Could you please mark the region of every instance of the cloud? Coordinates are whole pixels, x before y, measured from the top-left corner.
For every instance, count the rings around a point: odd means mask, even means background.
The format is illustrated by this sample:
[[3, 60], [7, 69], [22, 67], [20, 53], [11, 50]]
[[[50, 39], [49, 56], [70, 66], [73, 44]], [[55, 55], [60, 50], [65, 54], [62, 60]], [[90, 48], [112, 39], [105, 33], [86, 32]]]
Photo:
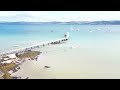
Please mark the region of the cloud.
[[51, 21], [88, 21], [103, 20], [120, 20], [120, 11], [0, 11], [0, 21], [6, 21], [10, 22], [15, 21], [22, 21], [33, 22], [37, 22], [44, 21], [42, 22]]
[[9, 11], [7, 12], [0, 12], [0, 21], [28, 21], [32, 22], [33, 20], [33, 22], [44, 21], [50, 21], [56, 19], [51, 17], [50, 18], [49, 13], [43, 12], [38, 12], [32, 11], [34, 12], [30, 11], [32, 12], [28, 11], [17, 11], [19, 12], [13, 11], [14, 12]]

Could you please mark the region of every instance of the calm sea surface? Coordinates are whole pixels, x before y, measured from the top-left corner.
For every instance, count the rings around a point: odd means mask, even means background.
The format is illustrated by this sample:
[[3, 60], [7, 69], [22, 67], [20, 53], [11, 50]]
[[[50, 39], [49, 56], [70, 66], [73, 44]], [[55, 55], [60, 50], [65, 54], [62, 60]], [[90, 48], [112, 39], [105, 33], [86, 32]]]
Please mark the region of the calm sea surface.
[[[72, 44], [74, 43], [79, 44], [84, 48], [99, 48], [97, 49], [104, 48], [110, 48], [114, 50], [119, 50], [120, 42], [120, 25], [65, 25], [51, 24], [47, 25], [43, 24], [39, 25], [7, 25], [1, 24], [0, 27], [0, 52], [2, 52], [19, 48], [32, 45], [39, 43], [48, 41], [58, 39], [63, 37], [66, 32], [68, 32], [70, 33], [70, 37], [69, 44], [73, 45]], [[19, 47], [14, 47], [17, 45]], [[52, 31], [54, 32], [51, 32]]]

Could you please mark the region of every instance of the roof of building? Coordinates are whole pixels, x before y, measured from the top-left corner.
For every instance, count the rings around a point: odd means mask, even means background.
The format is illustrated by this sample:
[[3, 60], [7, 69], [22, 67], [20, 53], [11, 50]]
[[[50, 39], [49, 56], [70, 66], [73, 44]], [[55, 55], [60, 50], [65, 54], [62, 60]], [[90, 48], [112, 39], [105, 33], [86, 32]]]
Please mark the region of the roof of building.
[[2, 63], [11, 63], [12, 61], [13, 60], [9, 60], [1, 62]]
[[6, 55], [10, 58], [16, 58], [16, 55], [15, 54]]

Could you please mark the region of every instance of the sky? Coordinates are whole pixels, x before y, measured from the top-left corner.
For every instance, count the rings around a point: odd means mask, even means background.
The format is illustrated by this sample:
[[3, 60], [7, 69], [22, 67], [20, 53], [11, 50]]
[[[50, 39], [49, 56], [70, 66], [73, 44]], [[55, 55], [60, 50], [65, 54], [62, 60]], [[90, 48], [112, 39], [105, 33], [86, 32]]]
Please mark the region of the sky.
[[16, 22], [20, 21], [31, 22], [42, 22], [57, 21], [62, 21], [60, 22], [69, 21], [93, 21], [108, 20], [120, 20], [120, 11], [0, 11], [0, 22]]

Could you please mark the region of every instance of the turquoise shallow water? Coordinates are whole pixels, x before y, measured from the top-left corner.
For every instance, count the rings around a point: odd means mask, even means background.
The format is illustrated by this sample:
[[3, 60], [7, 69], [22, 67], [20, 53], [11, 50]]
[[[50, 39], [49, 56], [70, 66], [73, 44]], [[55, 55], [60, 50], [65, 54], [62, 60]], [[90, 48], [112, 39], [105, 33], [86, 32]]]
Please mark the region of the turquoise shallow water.
[[[18, 48], [26, 46], [33, 45], [39, 42], [44, 42], [57, 39], [62, 38], [66, 32], [69, 32], [70, 34], [70, 38], [69, 42], [72, 46], [73, 43], [79, 44], [84, 48], [109, 48], [119, 50], [120, 42], [120, 25], [65, 25], [51, 24], [47, 25], [43, 24], [39, 25], [2, 25], [4, 24], [0, 25], [0, 52], [1, 52], [9, 50], [15, 49], [16, 47], [13, 46], [18, 45], [20, 46]], [[76, 30], [80, 29], [79, 30], [79, 31]], [[53, 32], [50, 31], [52, 30]]]
[[[120, 54], [120, 47], [119, 49], [120, 43], [120, 25], [63, 25], [51, 24], [47, 25], [44, 24], [40, 25], [0, 25], [0, 52], [2, 52], [10, 50], [17, 48], [23, 47], [36, 44], [40, 42], [44, 42], [57, 39], [62, 38], [66, 32], [70, 32], [70, 39], [65, 44], [55, 45], [45, 46], [44, 48], [40, 48], [41, 51], [43, 51], [42, 57], [41, 55], [36, 63], [36, 61], [29, 61], [25, 63], [22, 64], [21, 68], [17, 73], [16, 71], [16, 75], [24, 77], [37, 78], [120, 78], [120, 71], [119, 73], [120, 67], [120, 57], [119, 52]], [[47, 65], [51, 66], [51, 68], [46, 70], [45, 71], [43, 67]], [[76, 48], [66, 48], [66, 46], [79, 46]], [[19, 45], [19, 47], [14, 47], [15, 45]], [[79, 28], [79, 31], [75, 31], [78, 30]], [[53, 32], [50, 31], [53, 30]]]

